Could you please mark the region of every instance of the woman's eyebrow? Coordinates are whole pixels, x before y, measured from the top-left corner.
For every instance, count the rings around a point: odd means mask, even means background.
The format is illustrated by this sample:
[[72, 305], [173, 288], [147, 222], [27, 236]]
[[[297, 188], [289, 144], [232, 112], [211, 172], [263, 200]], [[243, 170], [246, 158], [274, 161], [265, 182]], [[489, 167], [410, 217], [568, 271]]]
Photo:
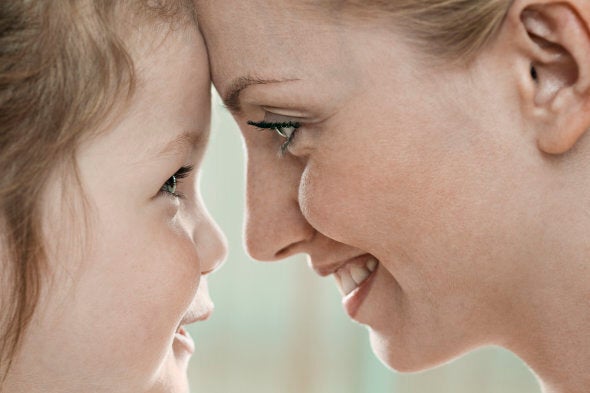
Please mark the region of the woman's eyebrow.
[[224, 105], [232, 114], [237, 115], [241, 114], [240, 93], [246, 88], [252, 85], [256, 85], [278, 83], [293, 81], [297, 79], [266, 79], [249, 76], [243, 76], [233, 80], [230, 84], [222, 98]]

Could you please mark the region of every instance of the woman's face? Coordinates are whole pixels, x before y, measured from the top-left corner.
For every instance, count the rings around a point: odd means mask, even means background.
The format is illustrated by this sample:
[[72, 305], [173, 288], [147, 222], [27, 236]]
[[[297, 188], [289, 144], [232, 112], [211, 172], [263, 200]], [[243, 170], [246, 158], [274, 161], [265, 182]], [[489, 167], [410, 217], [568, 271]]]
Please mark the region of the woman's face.
[[[344, 296], [343, 304], [350, 317], [370, 328], [373, 348], [383, 361], [398, 370], [411, 371], [434, 366], [481, 344], [499, 343], [516, 307], [512, 296], [522, 288], [514, 283], [521, 267], [534, 258], [535, 234], [524, 231], [535, 214], [524, 198], [539, 177], [531, 165], [535, 152], [528, 137], [518, 127], [517, 97], [509, 57], [498, 56], [493, 45], [469, 67], [448, 67], [427, 60], [404, 41], [404, 35], [372, 22], [351, 22], [330, 11], [325, 13], [286, 2], [226, 0], [198, 3], [200, 21], [211, 60], [213, 82], [237, 120], [246, 144], [248, 162], [246, 244], [253, 258], [274, 261], [298, 252], [308, 253], [310, 266], [322, 275], [334, 275]], [[286, 139], [272, 131], [249, 126], [248, 120], [299, 124], [283, 158], [278, 154]], [[287, 124], [283, 130], [287, 134], [295, 130]]]
[[145, 31], [143, 38], [132, 47], [137, 68], [138, 85], [129, 107], [96, 136], [82, 144], [77, 155], [81, 187], [77, 187], [74, 175], [52, 179], [44, 203], [48, 250], [47, 281], [33, 321], [27, 331], [13, 374], [25, 386], [35, 386], [46, 392], [188, 392], [186, 369], [194, 345], [182, 326], [206, 319], [214, 308], [208, 293], [206, 274], [216, 269], [225, 257], [225, 241], [200, 200], [197, 183], [200, 164], [208, 140], [210, 116], [210, 82], [207, 56], [201, 36], [192, 30], [180, 28], [166, 35]]

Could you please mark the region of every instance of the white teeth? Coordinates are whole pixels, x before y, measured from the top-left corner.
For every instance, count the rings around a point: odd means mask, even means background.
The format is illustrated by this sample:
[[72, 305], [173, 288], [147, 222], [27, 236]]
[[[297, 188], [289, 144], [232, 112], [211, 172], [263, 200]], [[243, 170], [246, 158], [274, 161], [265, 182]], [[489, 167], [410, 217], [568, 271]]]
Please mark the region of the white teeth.
[[366, 278], [368, 278], [371, 272], [366, 268], [361, 266], [360, 266], [355, 265], [351, 266], [350, 271], [352, 278], [355, 282], [358, 285], [362, 283]]
[[355, 264], [350, 264], [341, 268], [334, 274], [339, 287], [344, 296], [346, 296], [354, 290], [362, 283], [377, 269], [378, 263], [376, 259], [372, 258], [368, 260], [364, 266], [360, 266]]
[[366, 266], [367, 268], [370, 272], [374, 272], [376, 270], [378, 263], [376, 259], [372, 258], [367, 262]]
[[351, 276], [349, 272], [344, 270], [340, 272], [339, 276], [340, 278], [341, 288], [344, 293], [344, 295], [347, 295], [354, 290], [357, 286], [357, 285]]

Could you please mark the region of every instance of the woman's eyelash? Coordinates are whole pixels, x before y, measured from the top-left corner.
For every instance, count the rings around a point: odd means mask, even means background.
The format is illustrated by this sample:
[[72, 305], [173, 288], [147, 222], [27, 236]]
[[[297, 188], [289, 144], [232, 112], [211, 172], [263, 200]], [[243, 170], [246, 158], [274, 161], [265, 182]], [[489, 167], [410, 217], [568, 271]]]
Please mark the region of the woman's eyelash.
[[[270, 122], [262, 121], [256, 122], [252, 121], [248, 121], [247, 124], [259, 128], [257, 129], [275, 131], [277, 134], [286, 139], [286, 141], [281, 145], [280, 150], [280, 155], [284, 156], [289, 146], [292, 142], [301, 124], [297, 122]], [[288, 133], [284, 130], [290, 128], [294, 129], [290, 132], [292, 133]]]
[[160, 189], [160, 193], [171, 196], [177, 198], [184, 198], [184, 194], [177, 192], [177, 187], [180, 180], [189, 176], [193, 169], [193, 166], [189, 165], [188, 166], [184, 166], [178, 169], [164, 184]]
[[247, 121], [248, 125], [251, 125], [259, 128], [266, 129], [272, 129], [280, 127], [283, 128], [293, 127], [296, 128], [300, 127], [300, 123], [288, 121], [289, 122], [271, 122], [261, 121], [257, 122], [253, 121]]

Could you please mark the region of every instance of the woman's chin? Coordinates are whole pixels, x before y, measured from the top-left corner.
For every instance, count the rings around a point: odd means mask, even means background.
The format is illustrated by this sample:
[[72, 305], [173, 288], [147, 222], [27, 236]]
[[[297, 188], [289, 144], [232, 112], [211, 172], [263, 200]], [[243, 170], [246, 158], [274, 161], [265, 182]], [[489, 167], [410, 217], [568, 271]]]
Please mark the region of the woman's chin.
[[443, 365], [456, 358], [456, 356], [444, 356], [449, 354], [434, 350], [426, 350], [417, 346], [409, 348], [401, 344], [403, 341], [388, 335], [378, 333], [369, 328], [371, 346], [375, 355], [384, 365], [393, 370], [402, 373], [414, 373], [429, 370]]

